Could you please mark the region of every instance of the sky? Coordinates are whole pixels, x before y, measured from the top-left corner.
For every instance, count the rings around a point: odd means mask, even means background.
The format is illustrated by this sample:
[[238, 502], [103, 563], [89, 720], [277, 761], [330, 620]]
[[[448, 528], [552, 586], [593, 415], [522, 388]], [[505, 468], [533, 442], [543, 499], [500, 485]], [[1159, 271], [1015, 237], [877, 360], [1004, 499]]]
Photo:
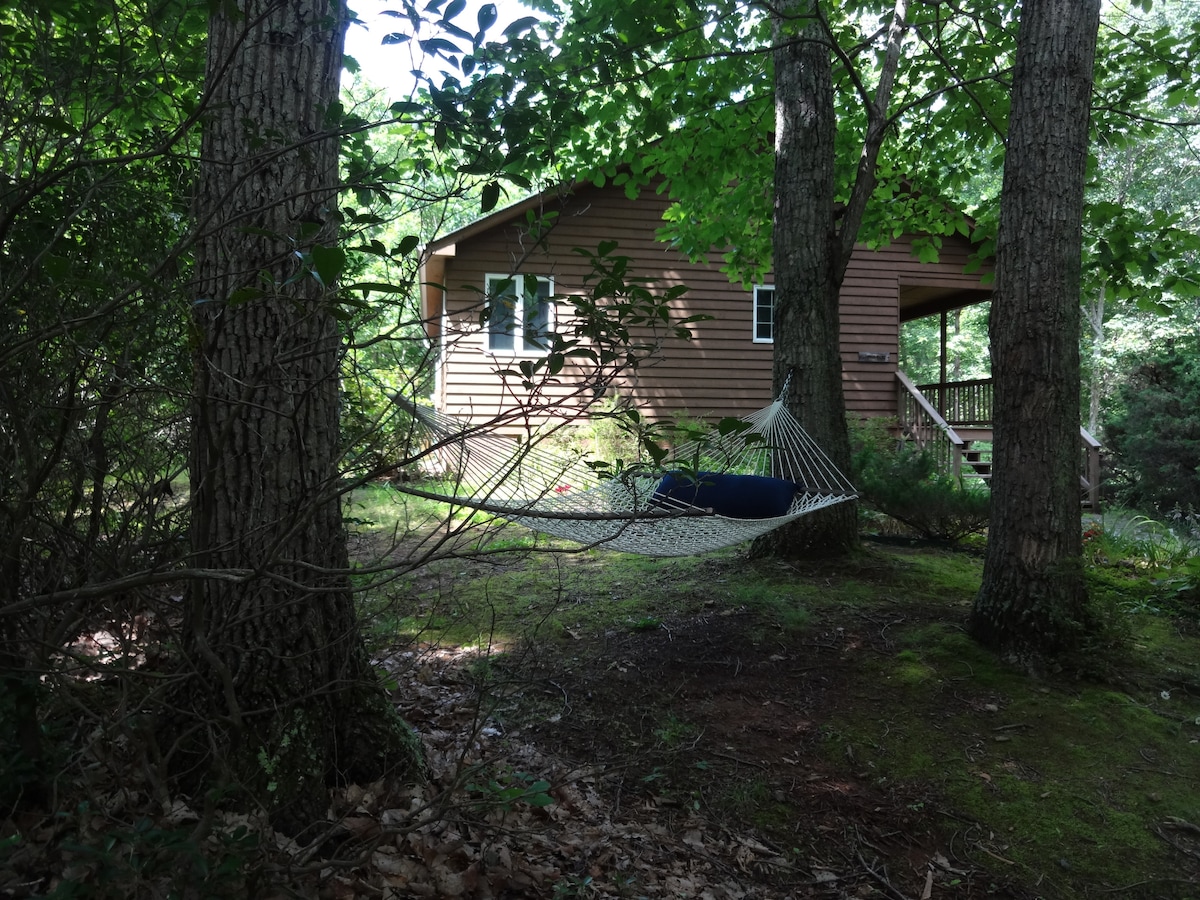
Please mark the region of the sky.
[[[389, 98], [394, 100], [408, 96], [413, 86], [412, 69], [429, 65], [426, 60], [414, 57], [414, 49], [409, 42], [382, 46], [381, 41], [387, 34], [398, 31], [408, 32], [408, 20], [382, 14], [386, 10], [400, 8], [400, 4], [386, 0], [350, 0], [349, 4], [363, 23], [351, 25], [347, 33], [345, 53], [359, 61], [362, 76], [372, 83], [388, 90]], [[490, 0], [497, 8], [497, 20], [488, 33], [498, 36], [508, 24], [518, 19], [535, 14], [516, 0]], [[452, 20], [465, 30], [472, 31], [477, 20], [477, 12], [486, 0], [467, 0], [467, 8]]]

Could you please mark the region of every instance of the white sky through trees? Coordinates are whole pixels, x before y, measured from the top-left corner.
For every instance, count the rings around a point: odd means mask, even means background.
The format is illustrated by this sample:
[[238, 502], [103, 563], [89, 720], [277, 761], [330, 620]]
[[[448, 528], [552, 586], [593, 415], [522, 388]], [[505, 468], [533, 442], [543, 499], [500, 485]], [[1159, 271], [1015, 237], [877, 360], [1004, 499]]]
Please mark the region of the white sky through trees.
[[[413, 70], [428, 71], [446, 67], [446, 61], [424, 55], [415, 41], [384, 44], [383, 39], [392, 32], [411, 34], [411, 23], [403, 16], [388, 15], [387, 11], [401, 12], [401, 4], [392, 0], [350, 0], [350, 6], [361, 22], [351, 24], [346, 36], [345, 53], [359, 62], [362, 79], [387, 90], [392, 101], [411, 95], [414, 85]], [[497, 21], [488, 31], [489, 39], [498, 39], [508, 25], [521, 18], [539, 14], [515, 0], [467, 0], [466, 8], [451, 19], [459, 27], [472, 33], [476, 30], [478, 10], [488, 1], [497, 7]], [[426, 13], [427, 17], [434, 20], [451, 6], [450, 2], [437, 4], [438, 11]], [[432, 24], [424, 37], [435, 37], [436, 33]]]

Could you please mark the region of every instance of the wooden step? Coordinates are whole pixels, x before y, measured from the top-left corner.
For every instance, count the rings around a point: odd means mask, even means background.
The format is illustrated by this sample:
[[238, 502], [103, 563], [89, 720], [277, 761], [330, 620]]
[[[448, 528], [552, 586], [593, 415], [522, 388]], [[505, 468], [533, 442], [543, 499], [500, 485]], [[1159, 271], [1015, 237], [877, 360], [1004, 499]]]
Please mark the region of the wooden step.
[[959, 437], [968, 443], [980, 441], [985, 442], [992, 442], [994, 431], [991, 427], [971, 426], [951, 426]]

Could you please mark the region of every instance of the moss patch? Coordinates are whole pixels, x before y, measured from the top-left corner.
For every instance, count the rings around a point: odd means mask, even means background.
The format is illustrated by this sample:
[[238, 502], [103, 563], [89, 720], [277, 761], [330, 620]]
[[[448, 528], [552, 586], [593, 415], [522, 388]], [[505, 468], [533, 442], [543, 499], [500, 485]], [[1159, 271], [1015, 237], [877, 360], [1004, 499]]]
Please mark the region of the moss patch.
[[849, 705], [828, 723], [825, 752], [829, 760], [851, 759], [877, 786], [900, 785], [932, 794], [946, 814], [986, 826], [990, 838], [979, 843], [981, 865], [993, 854], [1054, 889], [1053, 896], [1071, 896], [1091, 885], [1131, 884], [1141, 879], [1149, 868], [1173, 866], [1170, 848], [1154, 833], [1155, 826], [1172, 817], [1191, 821], [1200, 791], [1189, 759], [1200, 727], [1184, 723], [1160, 696], [1144, 690], [1130, 693], [1102, 685], [1061, 681], [1039, 683], [1007, 670], [959, 633], [941, 623], [900, 630], [896, 642], [906, 649], [876, 662], [880, 692], [888, 692], [894, 712], [878, 720], [878, 706]]

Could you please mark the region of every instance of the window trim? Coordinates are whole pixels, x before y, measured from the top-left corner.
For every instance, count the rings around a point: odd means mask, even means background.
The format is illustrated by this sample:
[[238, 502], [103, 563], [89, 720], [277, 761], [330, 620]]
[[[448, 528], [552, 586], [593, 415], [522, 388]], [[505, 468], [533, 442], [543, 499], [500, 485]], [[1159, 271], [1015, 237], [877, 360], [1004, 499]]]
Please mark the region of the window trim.
[[[490, 321], [483, 323], [484, 352], [497, 356], [534, 357], [547, 356], [549, 347], [528, 347], [526, 341], [524, 323], [524, 304], [514, 306], [512, 331], [502, 333], [512, 337], [513, 347], [494, 347], [492, 325]], [[487, 273], [484, 280], [484, 303], [489, 310], [493, 300], [499, 293], [493, 291], [493, 284], [511, 281], [517, 297], [523, 297], [525, 288], [525, 279], [532, 278], [537, 282], [546, 284], [547, 321], [546, 333], [554, 333], [556, 325], [556, 307], [553, 301], [554, 291], [554, 280], [552, 276], [528, 275], [521, 273], [505, 274]]]
[[[775, 287], [772, 283], [753, 286], [752, 299], [752, 342], [759, 344], [774, 344], [774, 313], [775, 305], [774, 301]], [[770, 305], [770, 322], [760, 322], [760, 292], [769, 292], [771, 296]], [[760, 328], [763, 324], [770, 327], [770, 337], [760, 337]]]

